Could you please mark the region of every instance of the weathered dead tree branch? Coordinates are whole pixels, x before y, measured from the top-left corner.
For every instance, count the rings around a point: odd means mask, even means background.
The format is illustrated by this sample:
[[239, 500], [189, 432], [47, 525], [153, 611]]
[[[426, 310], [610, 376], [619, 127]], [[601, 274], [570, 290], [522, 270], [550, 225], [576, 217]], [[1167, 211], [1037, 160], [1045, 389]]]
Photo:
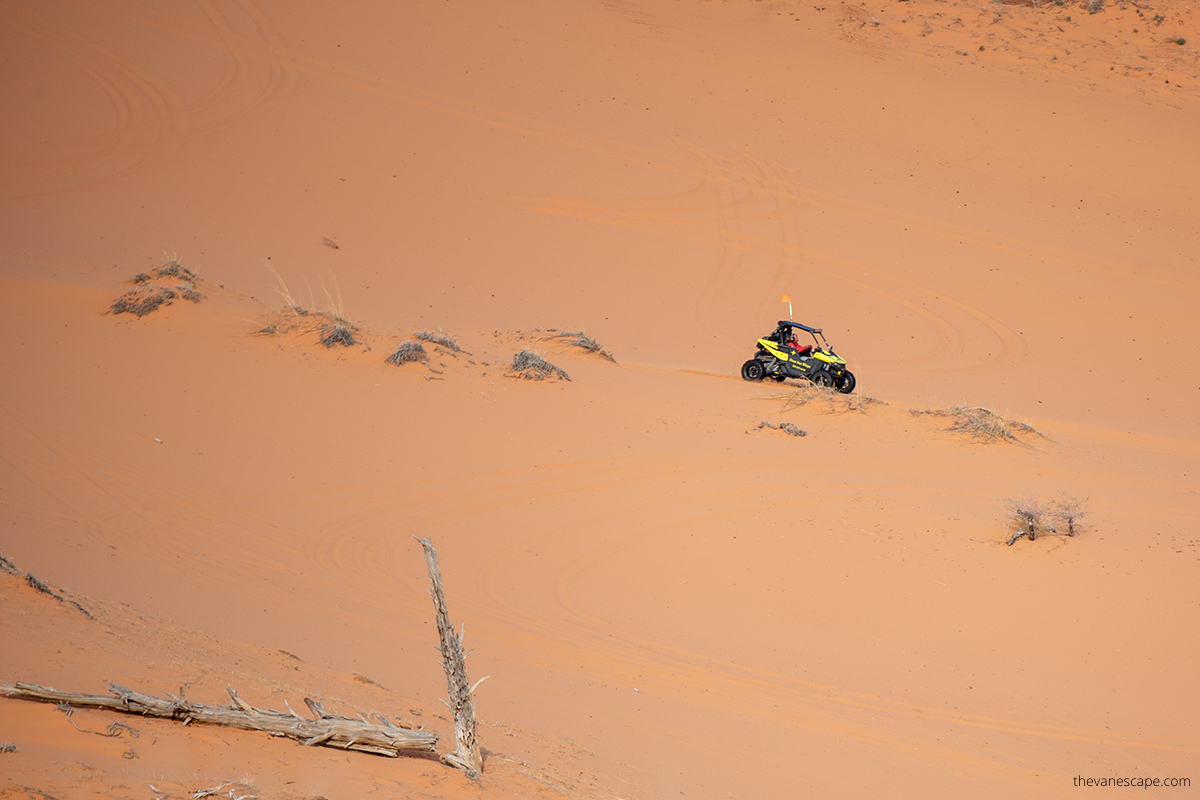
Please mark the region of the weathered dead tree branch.
[[413, 536], [423, 547], [431, 582], [430, 592], [433, 598], [444, 670], [447, 678], [450, 708], [453, 713], [457, 751], [441, 755], [443, 762], [464, 771], [471, 778], [477, 777], [483, 770], [483, 762], [476, 734], [475, 710], [471, 697], [474, 690], [486, 677], [472, 686], [467, 679], [462, 632], [456, 633], [448, 617], [437, 554], [429, 538], [423, 539]]
[[233, 704], [227, 707], [205, 705], [188, 700], [181, 689], [180, 696], [165, 700], [139, 693], [114, 683], [110, 684], [113, 697], [61, 691], [49, 687], [19, 682], [14, 685], [0, 682], [0, 691], [5, 697], [56, 703], [76, 707], [98, 708], [153, 717], [180, 720], [186, 725], [193, 722], [267, 733], [296, 740], [307, 746], [319, 745], [392, 757], [397, 757], [404, 751], [436, 751], [437, 736], [435, 732], [397, 727], [381, 715], [378, 722], [343, 717], [325, 711], [320, 703], [309, 698], [305, 702], [313, 715], [313, 719], [302, 718], [288, 707], [288, 713], [255, 708], [244, 702], [231, 687], [227, 687]]

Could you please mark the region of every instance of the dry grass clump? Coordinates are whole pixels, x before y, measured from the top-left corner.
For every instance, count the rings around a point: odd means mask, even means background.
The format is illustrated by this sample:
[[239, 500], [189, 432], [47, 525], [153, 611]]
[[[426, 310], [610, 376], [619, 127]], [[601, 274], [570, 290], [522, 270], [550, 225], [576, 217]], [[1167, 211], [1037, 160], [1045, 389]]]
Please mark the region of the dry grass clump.
[[532, 350], [522, 349], [514, 358], [507, 376], [531, 380], [544, 380], [548, 378], [559, 378], [570, 381], [568, 374], [560, 368], [546, 361], [542, 355]]
[[268, 322], [254, 333], [270, 336], [290, 333], [294, 331], [320, 333], [319, 343], [326, 348], [354, 346], [359, 343], [353, 334], [360, 328], [347, 317], [339, 290], [336, 297], [325, 290], [327, 305], [325, 309], [317, 309], [310, 293], [310, 305], [304, 305], [294, 297], [280, 276], [275, 272], [284, 306], [268, 315]]
[[396, 350], [385, 361], [390, 364], [398, 366], [408, 363], [419, 362], [427, 363], [429, 359], [428, 353], [423, 345], [416, 341], [410, 340], [406, 340], [400, 344]]
[[162, 305], [169, 305], [179, 294], [170, 287], [141, 285], [127, 291], [115, 300], [110, 309], [112, 314], [132, 313], [140, 317], [144, 316], [155, 311]]
[[342, 324], [331, 324], [322, 327], [322, 335], [319, 341], [321, 345], [327, 348], [332, 348], [338, 346], [347, 347], [358, 344], [354, 337], [352, 327]]
[[9, 742], [0, 743], [0, 753], [6, 754], [18, 752], [18, 748], [13, 743]]
[[141, 318], [164, 305], [171, 305], [175, 299], [181, 298], [197, 304], [204, 297], [197, 289], [198, 277], [193, 271], [182, 266], [177, 258], [172, 258], [150, 273], [139, 273], [130, 280], [135, 285], [115, 300], [109, 309], [112, 314], [131, 313]]
[[831, 387], [823, 387], [806, 382], [789, 392], [771, 396], [769, 399], [781, 399], [785, 401], [784, 409], [796, 406], [803, 406], [815, 401], [819, 401], [825, 404], [824, 413], [836, 413], [856, 411], [864, 414], [870, 405], [887, 405], [882, 401], [863, 395], [859, 392], [844, 395]]
[[413, 334], [416, 339], [428, 342], [443, 347], [452, 352], [464, 352], [457, 343], [456, 337], [449, 336], [441, 332], [435, 333], [428, 331], [420, 331]]
[[615, 363], [615, 358], [597, 342], [591, 338], [587, 336], [585, 332], [581, 331], [577, 332], [559, 332], [555, 338], [565, 340], [567, 344], [584, 349], [586, 351], [600, 356]]
[[1039, 536], [1058, 533], [1055, 521], [1061, 526], [1066, 526], [1068, 538], [1076, 536], [1080, 528], [1080, 521], [1086, 514], [1084, 507], [1087, 498], [1064, 498], [1053, 500], [1048, 504], [1044, 504], [1033, 498], [1011, 499], [1006, 501], [1009, 511], [1007, 520], [1011, 532], [1005, 543], [1010, 546], [1017, 540], [1024, 537], [1033, 542]]
[[910, 410], [910, 414], [917, 416], [926, 415], [952, 418], [952, 424], [943, 430], [965, 433], [975, 439], [986, 442], [1001, 441], [1021, 442], [1018, 434], [1029, 434], [1044, 438], [1045, 436], [1029, 425], [1002, 417], [985, 408], [955, 406], [947, 409], [927, 410]]

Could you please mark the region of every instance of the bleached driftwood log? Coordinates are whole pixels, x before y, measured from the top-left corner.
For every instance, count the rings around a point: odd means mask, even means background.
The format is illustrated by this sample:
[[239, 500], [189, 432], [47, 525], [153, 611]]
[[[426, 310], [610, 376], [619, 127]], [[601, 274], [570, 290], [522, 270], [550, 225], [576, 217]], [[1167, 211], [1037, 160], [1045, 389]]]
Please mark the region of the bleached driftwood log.
[[431, 582], [431, 593], [434, 603], [444, 670], [447, 678], [449, 698], [448, 705], [453, 712], [456, 744], [456, 752], [441, 755], [443, 762], [462, 770], [470, 777], [477, 777], [483, 770], [483, 762], [476, 734], [475, 710], [471, 698], [473, 690], [487, 678], [482, 678], [473, 686], [469, 684], [466, 672], [462, 633], [456, 633], [449, 619], [443, 590], [437, 553], [428, 537], [423, 539], [413, 536], [423, 547]]
[[436, 751], [437, 736], [435, 732], [397, 727], [384, 717], [378, 722], [343, 717], [326, 712], [320, 703], [309, 698], [304, 699], [314, 717], [310, 719], [299, 716], [288, 705], [288, 713], [255, 708], [245, 703], [231, 687], [227, 687], [233, 703], [230, 707], [212, 706], [191, 702], [183, 695], [166, 700], [142, 694], [114, 683], [110, 684], [113, 697], [61, 691], [48, 687], [19, 682], [14, 685], [0, 682], [0, 694], [10, 698], [51, 702], [76, 707], [100, 708], [147, 716], [179, 720], [186, 724], [194, 722], [268, 733], [295, 739], [308, 746], [320, 745], [396, 757], [403, 751]]

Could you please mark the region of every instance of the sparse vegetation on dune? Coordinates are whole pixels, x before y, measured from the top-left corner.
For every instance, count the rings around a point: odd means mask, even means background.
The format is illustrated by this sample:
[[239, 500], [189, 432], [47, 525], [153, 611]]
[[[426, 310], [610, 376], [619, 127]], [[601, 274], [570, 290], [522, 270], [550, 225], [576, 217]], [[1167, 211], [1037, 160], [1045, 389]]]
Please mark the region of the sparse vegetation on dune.
[[204, 297], [197, 288], [199, 279], [195, 272], [183, 266], [176, 257], [172, 257], [151, 273], [137, 273], [130, 281], [135, 285], [115, 300], [110, 307], [110, 312], [114, 314], [131, 313], [141, 317], [158, 310], [162, 305], [171, 305], [175, 299], [183, 299], [198, 304]]
[[339, 346], [346, 347], [356, 345], [357, 341], [354, 337], [352, 328], [343, 324], [331, 324], [322, 327], [323, 334], [318, 343], [327, 348], [331, 348]]
[[854, 411], [865, 413], [870, 405], [887, 405], [884, 402], [857, 392], [850, 394], [843, 394], [830, 387], [819, 386], [806, 382], [795, 387], [792, 391], [775, 395], [771, 395], [769, 399], [784, 400], [784, 409], [796, 406], [804, 406], [815, 401], [824, 403], [824, 413], [834, 413]]
[[429, 358], [428, 353], [423, 345], [416, 341], [406, 340], [400, 344], [394, 352], [385, 359], [386, 363], [398, 366], [408, 363], [420, 362], [428, 363]]
[[1005, 501], [1009, 509], [1007, 520], [1010, 533], [1005, 542], [1009, 547], [1020, 538], [1027, 538], [1032, 542], [1040, 536], [1050, 534], [1061, 535], [1059, 528], [1065, 526], [1067, 537], [1074, 537], [1079, 533], [1080, 521], [1086, 514], [1084, 508], [1087, 498], [1060, 498], [1045, 504], [1031, 497], [1022, 499], [1009, 499]]
[[359, 343], [354, 335], [360, 328], [346, 314], [339, 290], [335, 296], [324, 289], [327, 304], [325, 309], [317, 309], [310, 293], [310, 305], [306, 306], [294, 297], [281, 277], [275, 273], [279, 286], [278, 290], [284, 304], [282, 308], [270, 313], [266, 324], [254, 333], [269, 336], [281, 335], [299, 331], [304, 333], [319, 332], [319, 344], [327, 348], [354, 346]]
[[576, 332], [558, 332], [553, 338], [563, 340], [568, 344], [572, 346], [578, 347], [590, 353], [593, 353], [615, 363], [615, 359], [610, 352], [606, 350], [597, 342], [588, 336], [583, 330]]
[[440, 346], [452, 352], [464, 352], [457, 342], [457, 338], [446, 335], [440, 331], [436, 333], [428, 331], [419, 331], [413, 334], [416, 339]]
[[915, 416], [931, 416], [948, 418], [952, 420], [951, 424], [943, 430], [968, 434], [971, 438], [985, 442], [1002, 441], [1021, 442], [1020, 435], [1029, 435], [1041, 438], [1047, 438], [1031, 426], [1027, 424], [1007, 419], [985, 408], [955, 406], [945, 409], [923, 410], [910, 410], [909, 413]]
[[556, 378], [571, 381], [567, 373], [560, 368], [546, 361], [542, 355], [529, 349], [522, 349], [514, 358], [507, 376], [531, 380], [544, 380], [548, 378]]

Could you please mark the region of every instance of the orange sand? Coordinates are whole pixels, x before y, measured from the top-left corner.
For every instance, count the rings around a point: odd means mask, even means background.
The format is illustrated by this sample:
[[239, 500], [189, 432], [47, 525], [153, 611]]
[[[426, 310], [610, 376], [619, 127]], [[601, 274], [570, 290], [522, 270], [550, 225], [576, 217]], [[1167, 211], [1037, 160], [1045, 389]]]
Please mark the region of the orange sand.
[[[231, 684], [251, 703], [279, 708], [312, 695], [342, 713], [378, 711], [436, 730], [453, 747], [418, 535], [439, 547], [452, 617], [467, 626], [487, 768], [478, 784], [428, 758], [382, 759], [231, 731], [128, 718], [140, 736], [98, 737], [117, 715], [0, 699], [0, 797], [181, 798], [212, 787], [260, 797], [834, 798], [1197, 797], [1200, 511], [1199, 248], [1200, 20], [1191, 4], [1164, 1], [1035, 7], [912, 0], [873, 5], [681, 0], [494, 3], [448, 0], [360, 4], [227, 0], [22, 3], [0, 2], [0, 341], [0, 554], [93, 611], [95, 621], [0, 573], [0, 678], [101, 693], [110, 682], [215, 704]], [[787, 402], [795, 387], [744, 383], [737, 369], [786, 311], [782, 294], [846, 356], [870, 405]], [[131, 276], [160, 266], [166, 252], [202, 276], [203, 303], [178, 302], [142, 318], [104, 314]], [[1005, 497], [1087, 497], [1083, 534], [1006, 545]], [[254, 336], [284, 304], [280, 283], [301, 306], [339, 309], [360, 326], [358, 347], [326, 351], [311, 330]], [[982, 405], [1046, 434], [987, 445], [944, 430], [947, 420], [907, 412]], [[383, 359], [413, 331], [443, 329], [467, 351], [396, 369]], [[521, 382], [503, 374], [522, 345], [542, 350], [571, 381]], [[1190, 779], [1188, 788], [1076, 789], [1076, 777]], [[548, 329], [585, 330], [616, 357], [616, 364], [549, 338]], [[799, 425], [804, 439], [757, 427], [762, 420]]]

